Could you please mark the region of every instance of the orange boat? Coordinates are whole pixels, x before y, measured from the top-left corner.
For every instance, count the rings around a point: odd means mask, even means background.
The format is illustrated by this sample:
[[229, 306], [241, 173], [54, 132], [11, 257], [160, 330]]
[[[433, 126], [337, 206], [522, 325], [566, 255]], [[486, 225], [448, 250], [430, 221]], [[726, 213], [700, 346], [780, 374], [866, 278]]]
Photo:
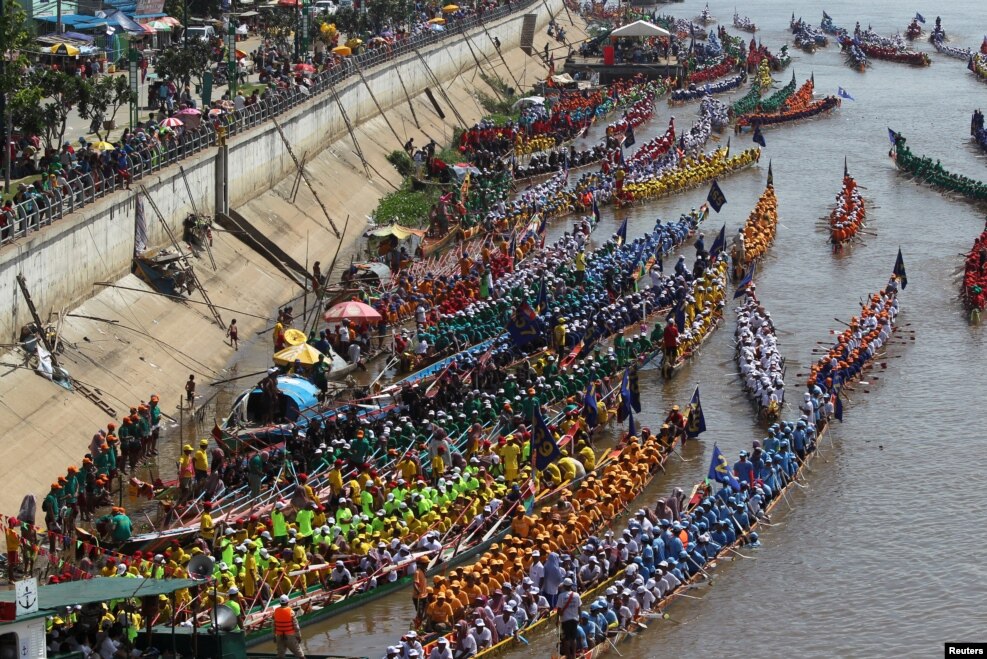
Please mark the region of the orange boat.
[[865, 227], [866, 211], [864, 201], [854, 178], [850, 176], [845, 162], [842, 190], [836, 197], [836, 205], [830, 215], [830, 242], [832, 243], [834, 252], [840, 251], [846, 246], [852, 243], [860, 230]]

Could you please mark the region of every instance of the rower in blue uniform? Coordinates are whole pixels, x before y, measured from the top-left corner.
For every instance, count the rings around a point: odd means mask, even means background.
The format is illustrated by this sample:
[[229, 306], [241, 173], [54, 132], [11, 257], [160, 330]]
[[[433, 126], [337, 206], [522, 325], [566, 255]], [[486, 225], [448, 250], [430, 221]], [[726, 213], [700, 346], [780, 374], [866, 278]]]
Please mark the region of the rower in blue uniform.
[[742, 450], [739, 455], [739, 459], [733, 466], [734, 474], [738, 481], [745, 481], [751, 484], [754, 480], [754, 470], [753, 466], [748, 460], [748, 452]]

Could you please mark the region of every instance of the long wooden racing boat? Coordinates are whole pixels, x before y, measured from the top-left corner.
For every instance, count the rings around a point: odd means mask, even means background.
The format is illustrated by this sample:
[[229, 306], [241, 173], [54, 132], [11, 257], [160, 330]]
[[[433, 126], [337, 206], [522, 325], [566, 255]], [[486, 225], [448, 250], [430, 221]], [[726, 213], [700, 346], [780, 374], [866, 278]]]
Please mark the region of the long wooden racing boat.
[[[720, 561], [731, 560], [733, 555], [739, 555], [738, 547], [743, 547], [751, 541], [751, 534], [757, 531], [768, 516], [783, 499], [789, 501], [785, 491], [791, 489], [793, 482], [805, 479], [810, 464], [814, 459], [820, 445], [829, 430], [830, 420], [824, 419], [821, 423], [814, 442], [792, 478], [783, 481], [783, 486], [775, 497], [762, 509], [763, 515], [759, 514], [754, 516], [749, 527], [738, 534], [735, 542], [721, 547], [714, 558], [706, 562], [702, 567], [706, 572], [717, 567]], [[651, 612], [642, 612], [637, 621], [641, 621], [651, 618], [663, 618], [667, 616], [661, 611], [673, 600], [705, 579], [703, 572], [697, 571], [693, 576], [656, 603]], [[632, 632], [628, 630], [618, 630], [607, 635], [612, 635], [611, 642], [602, 643], [579, 655], [581, 659], [587, 659], [605, 654], [611, 648], [615, 650], [617, 642], [631, 636]], [[588, 601], [597, 596], [610, 586], [622, 581], [626, 576], [626, 569], [621, 569], [616, 575], [580, 595], [583, 600]], [[715, 494], [706, 481], [693, 488], [687, 511], [691, 511], [707, 497]], [[873, 366], [877, 358], [876, 354], [866, 362], [858, 375], [845, 385], [851, 385], [862, 378], [867, 370]], [[522, 631], [527, 632], [530, 627]]]
[[966, 256], [960, 294], [961, 299], [971, 324], [979, 324], [983, 312], [987, 306], [987, 229], [976, 240]]
[[[741, 313], [744, 307], [750, 307], [749, 314], [761, 305], [753, 290], [748, 289], [742, 307], [737, 309], [738, 315], [735, 333], [736, 344], [735, 353], [738, 369], [738, 374], [744, 387], [745, 392], [757, 411], [758, 420], [767, 423], [774, 423], [779, 419], [784, 401], [784, 390], [782, 381], [780, 401], [771, 400], [767, 406], [763, 405], [752, 390], [747, 386], [744, 376], [744, 365], [759, 361], [755, 353], [752, 359], [746, 360], [742, 349], [743, 343], [740, 338], [740, 323]], [[780, 362], [781, 373], [783, 378], [785, 367], [785, 360], [781, 357]], [[770, 327], [770, 334], [775, 336], [773, 323]], [[774, 353], [779, 354], [776, 347]], [[752, 328], [752, 333], [756, 330]]]
[[859, 191], [859, 187], [854, 179], [849, 175], [845, 165], [841, 192], [837, 197], [837, 204], [831, 212], [829, 217], [830, 229], [830, 240], [834, 252], [839, 252], [854, 242], [859, 231], [866, 226], [866, 211], [864, 200]]
[[[669, 446], [664, 446], [658, 461], [649, 468], [649, 474], [636, 495], [634, 500], [647, 489], [657, 476], [659, 472], [664, 472], [664, 466], [674, 450], [675, 446], [682, 440], [682, 436], [674, 436]], [[476, 659], [489, 659], [503, 654], [515, 648], [522, 647], [522, 642], [519, 637], [510, 637], [477, 654]], [[633, 504], [629, 502], [614, 518], [603, 520], [589, 532], [588, 536], [612, 527], [619, 521], [629, 514]], [[524, 628], [523, 633], [527, 635], [545, 626], [558, 616], [553, 610], [548, 615], [541, 618]], [[425, 645], [426, 655], [435, 644], [436, 638]], [[450, 633], [444, 636], [452, 642], [454, 636]], [[581, 538], [577, 546], [581, 546], [587, 538]]]
[[[737, 533], [737, 538], [733, 543], [723, 546], [712, 559], [701, 566], [706, 572], [718, 568], [721, 562], [732, 561], [742, 548], [751, 542], [751, 534], [757, 532], [782, 500], [788, 501], [787, 491], [793, 489], [793, 482], [805, 479], [811, 463], [817, 453], [817, 448], [828, 431], [828, 423], [817, 434], [812, 451], [808, 452], [795, 473], [761, 511], [759, 515], [753, 517], [751, 524], [746, 530]], [[666, 618], [664, 611], [675, 599], [708, 580], [703, 571], [697, 571], [672, 591], [656, 602], [651, 611], [641, 613], [631, 626], [639, 630], [647, 628], [646, 620]], [[592, 659], [606, 655], [610, 650], [619, 653], [617, 646], [622, 642], [639, 634], [632, 629], [608, 630], [608, 641], [600, 643], [578, 655], [579, 659]], [[588, 602], [602, 594], [608, 588], [623, 581], [626, 576], [626, 567], [615, 575], [580, 595], [583, 601]], [[706, 498], [716, 493], [705, 481], [694, 486], [685, 512], [692, 512]]]
[[[699, 354], [701, 348], [720, 324], [723, 318], [722, 308], [713, 299], [710, 304], [711, 317], [702, 326], [702, 334], [690, 345], [683, 350], [677, 352], [675, 361], [670, 363], [663, 359], [661, 366], [661, 372], [665, 379], [671, 379], [695, 356]], [[721, 255], [715, 264], [708, 267], [717, 269], [718, 273], [714, 280], [715, 287], [713, 293], [714, 298], [718, 296], [725, 299], [726, 289], [726, 283], [728, 276], [728, 268], [725, 255]], [[708, 297], [710, 293], [703, 293]], [[687, 319], [683, 323], [689, 323]]]

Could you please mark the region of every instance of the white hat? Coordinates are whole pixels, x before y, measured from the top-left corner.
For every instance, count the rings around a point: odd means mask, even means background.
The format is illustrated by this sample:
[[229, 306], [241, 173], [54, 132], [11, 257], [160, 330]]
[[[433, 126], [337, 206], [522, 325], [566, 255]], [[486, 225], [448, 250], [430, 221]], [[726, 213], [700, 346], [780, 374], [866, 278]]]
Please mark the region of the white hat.
[[288, 604], [290, 600], [288, 596], [286, 595], [281, 595], [279, 599], [280, 604], [284, 605]]

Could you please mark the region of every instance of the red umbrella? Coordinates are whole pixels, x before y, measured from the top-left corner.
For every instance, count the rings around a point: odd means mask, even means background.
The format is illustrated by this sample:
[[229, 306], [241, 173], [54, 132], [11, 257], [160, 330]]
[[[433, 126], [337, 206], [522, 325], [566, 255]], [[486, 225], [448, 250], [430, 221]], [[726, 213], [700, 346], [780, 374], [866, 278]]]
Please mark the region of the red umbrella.
[[316, 70], [315, 66], [305, 63], [300, 63], [295, 65], [294, 70], [297, 72], [303, 72], [314, 73]]
[[374, 308], [364, 303], [357, 301], [346, 301], [335, 305], [325, 312], [324, 319], [327, 322], [339, 321], [343, 319], [378, 320], [382, 317]]

